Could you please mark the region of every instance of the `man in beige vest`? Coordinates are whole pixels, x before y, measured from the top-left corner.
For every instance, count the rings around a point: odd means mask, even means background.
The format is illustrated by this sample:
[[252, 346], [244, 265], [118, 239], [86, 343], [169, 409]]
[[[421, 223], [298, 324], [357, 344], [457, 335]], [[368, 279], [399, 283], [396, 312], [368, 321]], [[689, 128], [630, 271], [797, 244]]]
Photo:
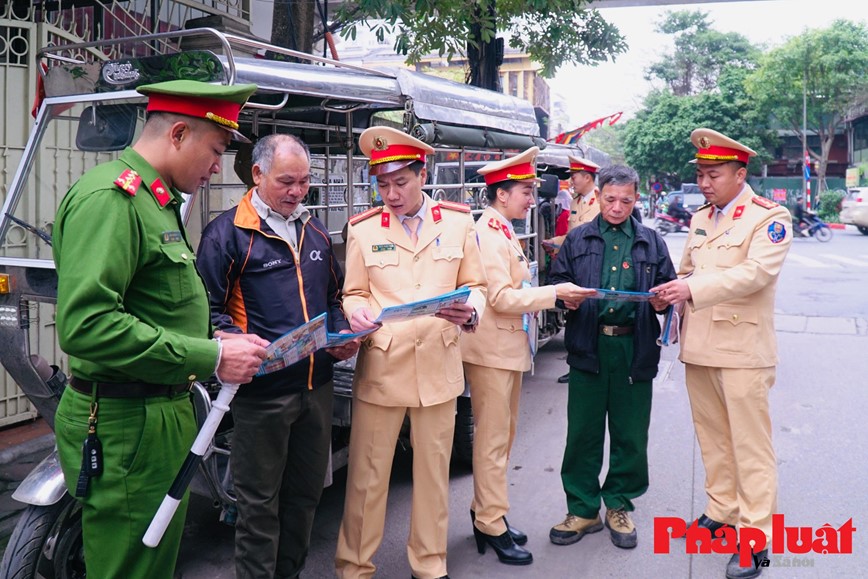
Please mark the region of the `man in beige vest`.
[[[570, 211], [568, 232], [585, 223], [592, 221], [601, 212], [597, 196], [599, 192], [595, 180], [600, 166], [590, 160], [570, 155], [570, 194], [572, 198]], [[564, 242], [566, 235], [562, 235], [546, 240], [542, 243], [544, 250], [554, 259], [560, 247]], [[569, 372], [557, 378], [559, 383], [568, 383], [569, 377]]]
[[[351, 219], [347, 232], [347, 248], [343, 308], [354, 332], [381, 326], [375, 320], [383, 308], [428, 298], [466, 286], [472, 290], [468, 301], [440, 311], [435, 317], [423, 317], [385, 324], [365, 338], [358, 356], [353, 385], [353, 427], [351, 433], [345, 505], [336, 554], [336, 574], [341, 578], [371, 578], [377, 569], [371, 561], [383, 537], [388, 489], [396, 442], [405, 417], [409, 415], [413, 463], [413, 493], [407, 549], [412, 575], [424, 579], [447, 577], [448, 480], [457, 398], [464, 390], [464, 376], [459, 341], [460, 331], [474, 331], [486, 304], [486, 280], [469, 206], [434, 200], [421, 190], [426, 178], [425, 158], [434, 151], [431, 147], [395, 129], [374, 126], [361, 133], [359, 147], [370, 160], [370, 169], [386, 207], [376, 207]], [[383, 576], [394, 577], [397, 571], [390, 568]]]
[[[706, 472], [707, 507], [694, 523], [713, 532], [726, 525], [760, 529], [771, 539], [772, 516], [777, 510], [777, 472], [767, 394], [774, 383], [778, 358], [774, 326], [774, 302], [777, 279], [792, 240], [792, 223], [788, 210], [753, 192], [746, 182], [748, 159], [757, 153], [738, 142], [710, 129], [696, 129], [691, 135], [696, 152], [697, 183], [709, 203], [698, 210], [692, 220], [679, 272], [679, 279], [651, 289], [669, 303], [686, 302], [679, 359], [686, 364], [686, 380], [693, 418]], [[760, 575], [762, 566], [739, 567], [739, 554], [733, 555], [726, 569], [727, 579], [748, 579]], [[767, 557], [767, 549], [757, 549], [757, 561]]]

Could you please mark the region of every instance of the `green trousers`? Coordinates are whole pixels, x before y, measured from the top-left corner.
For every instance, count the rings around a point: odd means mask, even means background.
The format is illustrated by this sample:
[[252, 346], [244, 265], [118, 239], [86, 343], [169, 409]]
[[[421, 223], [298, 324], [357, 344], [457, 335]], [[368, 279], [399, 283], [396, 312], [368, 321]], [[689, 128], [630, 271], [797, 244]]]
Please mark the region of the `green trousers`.
[[[188, 453], [196, 434], [196, 425], [189, 394], [182, 394], [172, 398], [164, 397], [124, 399], [105, 398], [99, 399], [97, 435], [102, 445], [104, 469], [101, 475], [91, 479], [87, 496], [81, 499], [84, 549], [87, 575], [97, 579], [172, 579], [184, 525], [189, 493], [185, 496], [158, 547], [149, 549], [141, 542], [146, 530]], [[59, 456], [67, 487], [74, 493], [82, 462], [82, 444], [87, 435], [90, 397], [67, 388], [61, 399], [55, 419], [55, 429]]]
[[[647, 447], [652, 395], [652, 385], [650, 381], [630, 383], [629, 375], [633, 352], [633, 336], [608, 336], [600, 335], [598, 345], [600, 368], [599, 375], [570, 368], [569, 378], [567, 439], [561, 473], [569, 513], [584, 518], [595, 518], [599, 513], [601, 499], [609, 509], [622, 508], [631, 511], [635, 508], [630, 500], [644, 494], [649, 484], [648, 473]], [[609, 467], [602, 488], [598, 480], [602, 467], [607, 419], [610, 442]]]

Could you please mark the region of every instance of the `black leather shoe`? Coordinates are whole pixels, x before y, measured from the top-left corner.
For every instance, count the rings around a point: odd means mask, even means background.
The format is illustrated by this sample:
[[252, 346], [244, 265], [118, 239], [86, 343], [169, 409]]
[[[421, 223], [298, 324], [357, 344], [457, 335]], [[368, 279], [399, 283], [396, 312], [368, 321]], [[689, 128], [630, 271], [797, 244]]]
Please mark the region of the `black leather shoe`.
[[694, 521], [694, 523], [688, 523], [688, 527], [695, 523], [699, 527], [708, 529], [713, 537], [715, 532], [719, 529], [728, 525], [725, 523], [719, 522], [712, 519], [708, 517], [703, 513], [699, 518]]
[[527, 565], [533, 562], [532, 554], [524, 548], [517, 545], [512, 538], [508, 531], [498, 536], [494, 536], [483, 533], [474, 526], [474, 535], [479, 553], [484, 554], [487, 546], [491, 546], [494, 550], [500, 562], [510, 565]]
[[[518, 545], [522, 545], [526, 544], [528, 539], [527, 535], [523, 532], [515, 528], [510, 526], [506, 518], [507, 517], [503, 517], [504, 523], [507, 528], [507, 532], [511, 535], [514, 542]], [[472, 524], [475, 523], [475, 513], [471, 508], [470, 513]]]
[[526, 544], [528, 540], [528, 538], [526, 534], [520, 530], [515, 528], [510, 525], [505, 517], [503, 517], [504, 522], [507, 528], [508, 533], [516, 544], [522, 546]]
[[739, 553], [733, 554], [726, 567], [726, 579], [752, 579], [758, 577], [762, 572], [763, 568], [761, 565], [764, 560], [768, 558], [768, 548], [756, 553], [754, 553], [748, 566], [744, 567], [740, 567]]
[[558, 383], [568, 383], [569, 381], [569, 372], [567, 372], [567, 373], [559, 377], [557, 380]]
[[[443, 576], [436, 579], [449, 579], [449, 577], [448, 575], [445, 575]], [[415, 576], [411, 575], [411, 579], [418, 579]]]

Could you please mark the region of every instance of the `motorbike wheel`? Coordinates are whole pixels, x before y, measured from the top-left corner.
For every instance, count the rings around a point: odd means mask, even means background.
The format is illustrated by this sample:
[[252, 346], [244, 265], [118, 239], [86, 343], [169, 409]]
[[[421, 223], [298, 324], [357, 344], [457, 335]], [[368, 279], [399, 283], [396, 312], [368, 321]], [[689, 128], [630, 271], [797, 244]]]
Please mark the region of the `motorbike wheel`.
[[858, 231], [862, 234], [864, 235], [868, 235], [868, 227], [864, 226], [857, 226]]
[[472, 465], [474, 433], [473, 414], [470, 397], [460, 396], [457, 400], [457, 412], [455, 420], [453, 447], [453, 457], [463, 464], [468, 466]]
[[57, 504], [46, 506], [29, 506], [23, 511], [7, 546], [0, 568], [0, 577], [7, 579], [82, 579], [86, 578], [82, 537], [81, 514], [81, 505], [71, 496], [66, 493]]
[[816, 229], [814, 235], [820, 242], [827, 242], [832, 239], [833, 234], [831, 228], [825, 226], [821, 226]]
[[665, 236], [670, 230], [668, 224], [665, 222], [658, 222], [656, 226], [656, 229], [661, 236]]

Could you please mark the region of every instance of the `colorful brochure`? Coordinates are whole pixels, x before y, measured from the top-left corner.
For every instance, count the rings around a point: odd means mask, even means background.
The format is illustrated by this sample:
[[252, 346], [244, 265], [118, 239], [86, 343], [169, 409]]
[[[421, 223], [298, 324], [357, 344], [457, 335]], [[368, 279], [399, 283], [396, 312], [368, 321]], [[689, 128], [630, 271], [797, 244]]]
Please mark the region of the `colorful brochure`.
[[327, 345], [328, 337], [326, 313], [322, 313], [308, 322], [286, 333], [267, 347], [267, 356], [256, 375], [259, 376], [281, 370], [312, 354], [317, 350]]
[[377, 323], [396, 322], [404, 321], [418, 317], [432, 315], [436, 313], [442, 309], [458, 303], [465, 303], [470, 295], [470, 289], [467, 287], [462, 287], [450, 292], [434, 297], [401, 305], [384, 308], [376, 320]]
[[651, 292], [641, 292], [614, 290], [595, 289], [596, 294], [590, 297], [590, 299], [599, 299], [617, 301], [640, 302], [649, 300], [656, 295]]
[[341, 346], [355, 339], [363, 337], [376, 331], [379, 327], [355, 333], [339, 333], [327, 332], [328, 339], [326, 344], [324, 347], [329, 348]]

